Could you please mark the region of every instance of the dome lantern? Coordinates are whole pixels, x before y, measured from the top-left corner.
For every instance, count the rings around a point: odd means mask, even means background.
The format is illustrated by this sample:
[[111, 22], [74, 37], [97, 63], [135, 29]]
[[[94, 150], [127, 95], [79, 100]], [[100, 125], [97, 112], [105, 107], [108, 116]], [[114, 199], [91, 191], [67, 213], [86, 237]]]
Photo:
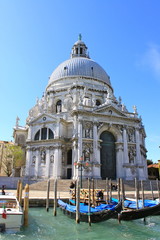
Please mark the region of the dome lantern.
[[82, 40], [82, 36], [80, 33], [79, 35], [77, 43], [76, 41], [72, 48], [71, 58], [78, 57], [82, 57], [89, 58], [87, 51], [87, 47], [83, 41]]

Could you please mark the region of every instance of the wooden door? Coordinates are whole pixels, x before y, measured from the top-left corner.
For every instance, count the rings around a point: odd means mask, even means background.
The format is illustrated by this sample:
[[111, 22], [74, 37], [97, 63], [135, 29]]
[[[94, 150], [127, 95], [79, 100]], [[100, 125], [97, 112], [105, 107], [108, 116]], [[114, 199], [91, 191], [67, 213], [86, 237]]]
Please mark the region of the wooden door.
[[100, 158], [101, 156], [101, 175], [102, 179], [110, 178], [112, 179], [116, 179], [116, 161], [115, 144], [115, 139], [112, 133], [108, 132], [109, 131], [105, 131], [101, 134], [100, 139], [102, 140], [101, 145]]

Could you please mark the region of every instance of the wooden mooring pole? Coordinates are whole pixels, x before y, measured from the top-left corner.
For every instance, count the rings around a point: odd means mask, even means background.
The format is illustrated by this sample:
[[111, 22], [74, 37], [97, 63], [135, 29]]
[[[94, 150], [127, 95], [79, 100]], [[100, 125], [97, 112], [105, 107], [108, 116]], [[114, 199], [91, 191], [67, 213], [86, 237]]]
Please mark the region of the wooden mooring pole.
[[92, 204], [95, 205], [95, 192], [94, 183], [94, 179], [92, 179]]
[[152, 183], [150, 180], [150, 187], [152, 195], [152, 200], [154, 200], [154, 196]]
[[117, 191], [118, 189], [118, 201], [120, 202], [121, 197], [120, 194], [120, 178], [118, 178], [118, 185], [117, 183], [118, 187]]
[[54, 179], [54, 212], [53, 213], [55, 217], [57, 214], [57, 179]]
[[109, 181], [107, 177], [106, 179], [106, 200], [108, 204], [109, 202]]
[[27, 183], [24, 190], [25, 191], [24, 194], [24, 226], [28, 226], [28, 217], [29, 203], [29, 186]]
[[143, 180], [141, 180], [141, 185], [142, 199], [142, 205], [144, 209], [144, 187]]
[[21, 180], [18, 180], [17, 185], [17, 195], [16, 196], [18, 201], [19, 199], [19, 189]]
[[23, 186], [22, 181], [20, 181], [19, 186], [19, 195], [18, 200], [20, 204], [21, 206], [22, 204], [22, 196]]
[[50, 186], [50, 179], [48, 179], [47, 184], [47, 192], [46, 205], [46, 210], [48, 213], [49, 209], [49, 200]]
[[160, 192], [159, 181], [160, 180], [156, 179], [157, 186], [158, 196], [160, 202]]
[[112, 200], [112, 180], [110, 178], [110, 185], [109, 183], [110, 187], [109, 198], [109, 202], [113, 201]]
[[125, 191], [124, 186], [123, 179], [120, 179], [120, 184], [121, 182], [120, 186], [121, 185], [122, 199], [122, 208], [124, 208], [125, 195]]
[[79, 179], [77, 179], [76, 184], [77, 184], [76, 191], [76, 222], [77, 224], [80, 223], [80, 215], [79, 211], [80, 199], [80, 192]]
[[136, 177], [135, 180], [135, 191], [136, 203], [136, 207], [138, 210], [139, 206], [138, 202], [139, 196], [139, 190], [138, 181]]
[[90, 227], [91, 225], [91, 214], [90, 210], [91, 202], [91, 189], [90, 180], [88, 177], [88, 222]]

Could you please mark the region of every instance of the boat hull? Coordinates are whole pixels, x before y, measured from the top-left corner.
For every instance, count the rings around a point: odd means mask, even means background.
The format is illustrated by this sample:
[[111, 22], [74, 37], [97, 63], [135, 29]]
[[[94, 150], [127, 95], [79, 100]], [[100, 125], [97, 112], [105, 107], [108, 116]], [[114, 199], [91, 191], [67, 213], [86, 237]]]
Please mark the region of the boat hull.
[[156, 205], [151, 207], [147, 207], [139, 209], [129, 209], [121, 211], [118, 216], [119, 221], [123, 220], [125, 221], [134, 220], [147, 217], [150, 216], [155, 215], [160, 212], [160, 204], [158, 204]]
[[21, 225], [22, 227], [23, 219], [23, 214], [7, 214], [7, 215], [6, 219], [1, 217], [2, 213], [0, 216], [1, 220], [0, 218], [0, 224], [4, 224], [5, 226], [5, 230], [20, 230]]
[[5, 226], [5, 230], [20, 230], [21, 225], [22, 227], [23, 219], [23, 213], [19, 213], [15, 214], [17, 213], [11, 214], [12, 213], [7, 213], [6, 218], [7, 219], [3, 218], [2, 219], [2, 214], [0, 214], [0, 224], [4, 224]]
[[[119, 212], [121, 211], [122, 207], [121, 201], [115, 208], [115, 210], [109, 210], [105, 209], [99, 212], [90, 213], [90, 218], [92, 223], [95, 223], [105, 221], [111, 218], [115, 218], [117, 217]], [[73, 219], [76, 219], [76, 212], [69, 211], [63, 206], [62, 206], [59, 204], [60, 209], [64, 212], [63, 213]], [[80, 211], [79, 216], [80, 221], [84, 222], [88, 222], [88, 213], [81, 213]]]

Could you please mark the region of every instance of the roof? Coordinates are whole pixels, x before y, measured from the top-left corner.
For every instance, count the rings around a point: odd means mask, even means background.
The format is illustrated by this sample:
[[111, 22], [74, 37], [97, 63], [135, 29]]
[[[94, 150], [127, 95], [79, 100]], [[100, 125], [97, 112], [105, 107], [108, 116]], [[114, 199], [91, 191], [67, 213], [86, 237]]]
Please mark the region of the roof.
[[159, 168], [159, 164], [157, 163], [153, 164], [151, 164], [146, 167], [150, 168]]
[[75, 77], [79, 76], [83, 77], [87, 77], [103, 81], [109, 85], [111, 85], [109, 76], [107, 74], [103, 68], [98, 64], [94, 61], [88, 58], [82, 57], [76, 57], [65, 61], [58, 66], [53, 72], [48, 83], [49, 85], [53, 83], [57, 80], [62, 78], [71, 77]]
[[0, 144], [13, 144], [11, 145], [15, 144], [11, 141], [0, 141]]

